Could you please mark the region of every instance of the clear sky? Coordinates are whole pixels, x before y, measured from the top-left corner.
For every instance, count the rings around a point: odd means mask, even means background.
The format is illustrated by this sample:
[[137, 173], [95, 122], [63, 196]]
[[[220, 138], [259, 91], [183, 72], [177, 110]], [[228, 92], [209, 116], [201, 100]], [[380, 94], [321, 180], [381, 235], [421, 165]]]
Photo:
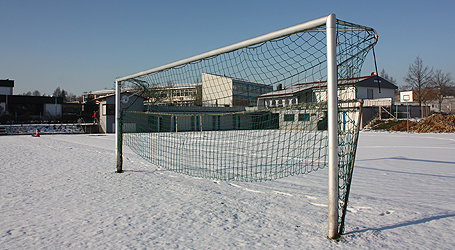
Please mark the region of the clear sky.
[[[378, 32], [379, 41], [375, 49], [379, 72], [383, 69], [401, 85], [410, 65], [420, 55], [424, 64], [455, 75], [455, 0], [423, 1], [341, 1], [299, 1], [273, 0], [161, 1], [98, 1], [94, 0], [62, 1], [44, 1], [0, 0], [0, 79], [15, 79], [14, 95], [36, 90], [50, 95], [58, 87], [78, 96], [85, 92], [114, 87], [115, 78], [139, 72], [273, 31], [333, 13], [340, 19], [374, 28]], [[371, 53], [365, 62], [363, 73], [368, 74], [375, 70]]]

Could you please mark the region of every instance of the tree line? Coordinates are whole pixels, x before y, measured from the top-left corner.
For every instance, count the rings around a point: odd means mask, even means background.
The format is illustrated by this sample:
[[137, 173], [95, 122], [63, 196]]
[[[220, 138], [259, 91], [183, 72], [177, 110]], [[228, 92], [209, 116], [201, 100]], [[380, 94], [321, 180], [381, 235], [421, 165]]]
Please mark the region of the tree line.
[[[69, 93], [63, 89], [62, 89], [59, 87], [57, 87], [51, 96], [56, 97], [63, 97], [63, 101], [66, 103], [73, 102], [82, 102], [82, 96], [76, 96], [75, 94]], [[51, 95], [46, 95], [45, 93], [42, 95], [39, 90], [34, 90], [33, 92], [31, 91], [25, 92], [20, 95], [29, 96], [49, 96]]]
[[[427, 106], [432, 101], [436, 100], [439, 105], [439, 112], [441, 112], [442, 104], [443, 100], [450, 96], [455, 96], [455, 84], [454, 79], [451, 75], [451, 73], [446, 73], [439, 69], [430, 68], [430, 67], [423, 64], [423, 60], [418, 55], [414, 62], [410, 65], [407, 73], [403, 80], [405, 81], [406, 85], [400, 87], [399, 91], [413, 91], [413, 95], [414, 101], [418, 102], [420, 106]], [[386, 80], [397, 85], [396, 79], [387, 74], [383, 68], [379, 75]]]
[[446, 73], [439, 69], [430, 68], [430, 67], [423, 64], [423, 60], [418, 55], [414, 62], [409, 67], [407, 74], [403, 79], [407, 84], [403, 87], [407, 90], [413, 91], [414, 98], [419, 104], [419, 106], [427, 106], [430, 101], [436, 100], [439, 105], [439, 111], [441, 111], [442, 102], [446, 97], [455, 95], [454, 80], [450, 73]]

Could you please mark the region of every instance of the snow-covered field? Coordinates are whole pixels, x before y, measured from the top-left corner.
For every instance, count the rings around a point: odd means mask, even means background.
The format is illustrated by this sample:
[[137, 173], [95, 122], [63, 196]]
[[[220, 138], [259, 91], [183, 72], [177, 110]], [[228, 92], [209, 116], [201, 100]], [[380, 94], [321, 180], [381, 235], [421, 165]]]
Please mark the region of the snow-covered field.
[[255, 183], [225, 182], [190, 177], [167, 171], [146, 162], [125, 148], [124, 173], [114, 173], [114, 135], [42, 135], [39, 139], [26, 135], [0, 137], [0, 196], [1, 212], [0, 223], [0, 249], [196, 249], [268, 249], [272, 248], [307, 249], [455, 249], [455, 134], [415, 134], [361, 131], [345, 235], [338, 241], [327, 239], [327, 173], [325, 169], [306, 175], [291, 177], [275, 181]]

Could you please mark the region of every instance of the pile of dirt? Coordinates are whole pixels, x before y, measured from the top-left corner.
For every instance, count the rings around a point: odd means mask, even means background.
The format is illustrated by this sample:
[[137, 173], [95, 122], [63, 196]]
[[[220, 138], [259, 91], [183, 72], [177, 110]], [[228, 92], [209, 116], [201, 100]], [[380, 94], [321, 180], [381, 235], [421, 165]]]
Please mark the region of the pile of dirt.
[[[419, 133], [455, 133], [455, 115], [450, 115], [434, 114], [421, 121], [418, 123], [416, 123], [409, 121], [409, 131]], [[407, 131], [407, 122], [403, 120], [403, 122], [390, 128], [390, 130], [395, 131]]]
[[[406, 120], [405, 120], [400, 123], [390, 128], [389, 130], [394, 131], [407, 131], [408, 125]], [[412, 131], [413, 127], [416, 126], [417, 123], [410, 121], [409, 122], [409, 131]]]

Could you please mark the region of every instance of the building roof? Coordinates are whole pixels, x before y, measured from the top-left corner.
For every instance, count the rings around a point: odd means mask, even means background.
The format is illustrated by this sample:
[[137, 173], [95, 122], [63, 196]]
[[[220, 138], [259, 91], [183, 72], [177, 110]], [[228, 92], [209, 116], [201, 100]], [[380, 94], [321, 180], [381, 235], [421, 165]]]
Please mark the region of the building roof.
[[88, 92], [84, 92], [83, 95], [106, 95], [110, 94], [115, 93], [115, 89], [103, 89], [101, 90], [92, 91]]
[[4, 80], [0, 80], [0, 87], [14, 87], [14, 80], [11, 80], [8, 79]]
[[6, 98], [8, 98], [8, 103], [11, 104], [62, 104], [63, 102], [63, 97], [58, 97], [38, 96], [34, 96], [14, 95], [7, 95], [9, 96], [4, 95], [0, 95], [0, 102], [6, 102]]
[[[395, 85], [380, 77], [373, 73], [369, 76], [365, 76], [353, 78], [343, 79], [339, 80], [339, 85], [351, 85], [355, 84], [356, 86], [365, 87], [378, 88], [378, 84], [377, 82], [379, 78], [380, 88], [387, 89], [397, 89], [399, 88]], [[271, 92], [262, 95], [257, 98], [268, 98], [278, 96], [291, 96], [296, 93], [310, 89], [321, 88], [325, 88], [327, 85], [327, 81], [316, 81], [318, 82], [301, 83], [293, 85], [285, 89]]]
[[[95, 98], [93, 99], [96, 101], [100, 101], [111, 97], [115, 97], [116, 94], [114, 93], [112, 94], [106, 95]], [[144, 98], [136, 94], [130, 93], [126, 91], [124, 91], [120, 94], [122, 95], [126, 95], [124, 94], [131, 96], [135, 96], [139, 98]]]
[[386, 80], [379, 76], [373, 75], [370, 76], [357, 83], [356, 85], [361, 87], [365, 87], [378, 88], [378, 78], [379, 80], [379, 85], [381, 89], [398, 89], [398, 87], [392, 83]]

